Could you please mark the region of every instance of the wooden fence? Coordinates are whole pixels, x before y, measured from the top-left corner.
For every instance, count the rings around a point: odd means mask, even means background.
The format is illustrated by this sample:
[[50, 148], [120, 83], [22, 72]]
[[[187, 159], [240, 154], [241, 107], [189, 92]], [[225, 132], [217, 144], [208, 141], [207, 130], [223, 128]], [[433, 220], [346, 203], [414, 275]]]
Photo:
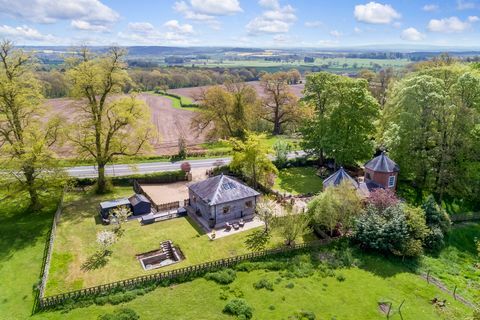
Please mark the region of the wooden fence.
[[39, 308], [44, 309], [51, 308], [71, 300], [80, 300], [83, 298], [87, 298], [122, 290], [134, 289], [143, 285], [154, 284], [159, 284], [165, 280], [178, 280], [188, 276], [200, 275], [210, 271], [233, 266], [243, 261], [253, 260], [277, 254], [295, 251], [299, 250], [328, 244], [331, 240], [318, 240], [292, 246], [284, 246], [273, 249], [265, 250], [213, 261], [168, 271], [151, 274], [128, 279], [88, 288], [82, 289], [48, 297], [40, 297], [39, 302]]
[[[51, 259], [53, 251], [54, 243], [56, 235], [56, 230], [59, 219], [62, 212], [63, 203], [64, 195], [64, 191], [62, 193], [59, 204], [53, 218], [52, 225], [49, 234], [48, 241], [45, 248], [43, 262], [41, 272], [41, 281], [38, 287], [38, 298], [35, 302], [40, 301], [44, 298], [45, 294], [46, 284], [47, 284], [50, 267]], [[34, 305], [34, 310], [39, 306]]]

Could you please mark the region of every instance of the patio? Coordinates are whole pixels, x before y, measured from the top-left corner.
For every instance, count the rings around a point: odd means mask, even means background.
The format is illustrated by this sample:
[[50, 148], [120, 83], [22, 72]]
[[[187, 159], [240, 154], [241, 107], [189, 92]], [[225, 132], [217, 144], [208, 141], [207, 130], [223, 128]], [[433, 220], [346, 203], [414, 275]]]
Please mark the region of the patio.
[[[189, 217], [197, 223], [205, 233], [211, 240], [222, 238], [227, 236], [236, 234], [259, 227], [264, 226], [264, 222], [255, 217], [250, 217], [245, 219], [241, 219], [233, 220], [229, 223], [230, 229], [225, 225], [221, 227], [213, 228], [209, 227], [208, 222], [203, 218], [198, 216], [191, 207], [186, 207], [187, 211]], [[238, 228], [234, 228], [234, 224], [238, 224]], [[240, 226], [242, 222], [243, 222], [243, 226]], [[213, 233], [215, 235], [213, 238]]]

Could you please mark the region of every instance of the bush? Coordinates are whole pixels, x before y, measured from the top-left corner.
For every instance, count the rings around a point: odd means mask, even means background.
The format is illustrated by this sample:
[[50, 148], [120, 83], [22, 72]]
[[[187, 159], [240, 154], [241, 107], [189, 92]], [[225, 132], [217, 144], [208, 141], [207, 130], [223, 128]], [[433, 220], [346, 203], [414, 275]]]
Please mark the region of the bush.
[[[176, 171], [171, 171], [159, 172], [147, 174], [137, 174], [125, 176], [117, 176], [108, 178], [111, 183], [116, 186], [129, 186], [133, 184], [133, 180], [147, 181], [157, 183], [164, 183], [181, 181], [185, 180], [185, 173], [181, 169]], [[94, 185], [96, 182], [96, 178], [78, 178], [73, 181], [74, 186], [78, 187], [82, 187]]]
[[109, 314], [105, 314], [98, 317], [99, 320], [136, 320], [140, 319], [140, 318], [137, 313], [133, 310], [128, 308], [120, 308]]
[[264, 278], [253, 284], [253, 287], [258, 290], [264, 288], [267, 290], [271, 291], [275, 290], [273, 288], [273, 283], [270, 281]]
[[239, 320], [240, 319], [251, 319], [253, 315], [253, 310], [251, 306], [246, 302], [246, 300], [238, 298], [236, 298], [231, 300], [224, 306], [223, 312], [227, 314], [237, 316]]
[[309, 311], [305, 311], [303, 310], [299, 312], [296, 312], [293, 316], [289, 317], [289, 319], [296, 320], [314, 320], [316, 319], [316, 315], [313, 312]]
[[135, 292], [127, 292], [125, 293], [120, 293], [108, 296], [108, 302], [113, 305], [115, 305], [133, 300], [137, 296]]
[[342, 274], [338, 274], [340, 275], [337, 275], [336, 279], [340, 282], [342, 282], [346, 280], [345, 276]]
[[294, 288], [294, 283], [291, 282], [289, 283], [285, 286], [285, 288], [289, 288], [290, 289]]
[[228, 284], [233, 282], [236, 278], [236, 274], [235, 270], [229, 269], [222, 269], [224, 270], [219, 270], [221, 271], [207, 273], [204, 277], [208, 280], [212, 280], [220, 284]]

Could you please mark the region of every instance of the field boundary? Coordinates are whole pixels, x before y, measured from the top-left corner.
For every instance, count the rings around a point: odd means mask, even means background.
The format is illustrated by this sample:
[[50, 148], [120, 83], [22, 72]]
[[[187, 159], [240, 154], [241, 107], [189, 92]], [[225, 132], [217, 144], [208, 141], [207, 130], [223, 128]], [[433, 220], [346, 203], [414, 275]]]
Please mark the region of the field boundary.
[[52, 221], [52, 226], [49, 232], [48, 239], [44, 252], [43, 261], [41, 271], [41, 279], [40, 283], [38, 287], [38, 299], [35, 299], [33, 310], [35, 311], [39, 307], [38, 303], [44, 298], [46, 286], [48, 279], [53, 248], [56, 235], [56, 229], [62, 212], [65, 190], [61, 194], [60, 200]]
[[212, 261], [168, 271], [159, 272], [148, 275], [140, 276], [110, 283], [68, 292], [46, 297], [43, 296], [39, 297], [38, 309], [44, 309], [53, 308], [69, 301], [81, 300], [84, 298], [90, 298], [102, 295], [106, 295], [120, 291], [127, 290], [132, 290], [147, 285], [160, 285], [165, 281], [179, 281], [189, 279], [189, 277], [201, 275], [207, 272], [227, 267], [233, 266], [244, 261], [249, 261], [273, 255], [301, 250], [318, 246], [322, 246], [331, 243], [332, 239], [321, 239], [291, 246], [283, 246], [272, 249], [264, 250]]

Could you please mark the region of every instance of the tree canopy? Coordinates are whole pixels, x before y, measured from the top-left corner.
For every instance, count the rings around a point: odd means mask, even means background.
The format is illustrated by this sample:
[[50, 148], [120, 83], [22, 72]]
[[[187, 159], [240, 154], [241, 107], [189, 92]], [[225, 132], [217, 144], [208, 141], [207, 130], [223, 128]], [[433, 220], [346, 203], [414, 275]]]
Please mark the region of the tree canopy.
[[307, 75], [304, 101], [316, 109], [313, 118], [307, 121], [301, 130], [304, 140], [302, 145], [304, 149], [318, 155], [323, 163], [324, 157], [333, 158], [336, 165], [355, 165], [357, 161], [367, 160], [373, 152], [373, 139], [376, 129], [374, 124], [379, 114], [378, 104], [368, 90], [368, 83], [362, 79], [353, 79], [324, 72]]

